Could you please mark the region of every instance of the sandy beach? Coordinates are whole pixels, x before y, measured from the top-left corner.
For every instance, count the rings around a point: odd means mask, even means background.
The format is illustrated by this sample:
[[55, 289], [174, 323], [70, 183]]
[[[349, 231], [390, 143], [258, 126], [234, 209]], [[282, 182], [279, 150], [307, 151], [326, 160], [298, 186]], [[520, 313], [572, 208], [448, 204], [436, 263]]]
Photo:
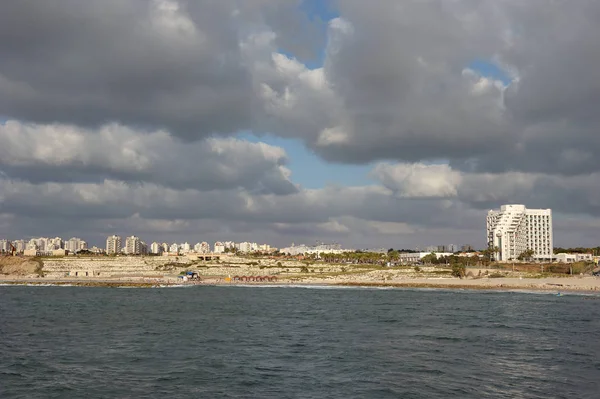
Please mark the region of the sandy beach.
[[[61, 285], [120, 287], [150, 287], [190, 285], [311, 285], [463, 289], [506, 290], [540, 290], [557, 292], [570, 291], [600, 292], [600, 277], [580, 275], [548, 274], [492, 268], [468, 268], [464, 278], [451, 277], [449, 268], [428, 266], [415, 267], [405, 266], [388, 268], [379, 266], [315, 263], [309, 265], [295, 260], [263, 259], [252, 259], [240, 257], [229, 257], [226, 262], [200, 262], [181, 257], [176, 261], [171, 257], [148, 257], [88, 258], [68, 257], [57, 259], [50, 258], [4, 257], [0, 259], [0, 284]], [[199, 280], [183, 281], [182, 274], [190, 270], [197, 274]], [[260, 281], [251, 281], [261, 276]], [[266, 276], [272, 281], [264, 281]]]
[[49, 279], [38, 277], [20, 277], [0, 276], [0, 285], [60, 285], [98, 287], [146, 287], [169, 286], [214, 285], [254, 285], [258, 286], [271, 285], [284, 285], [295, 286], [318, 285], [368, 287], [426, 288], [490, 290], [537, 290], [558, 292], [579, 291], [600, 292], [600, 277], [556, 277], [534, 278], [480, 278], [476, 279], [442, 278], [410, 278], [392, 281], [374, 281], [370, 279], [357, 278], [350, 280], [338, 278], [281, 279], [275, 282], [239, 282], [227, 281], [223, 278], [206, 278], [198, 282], [184, 282], [176, 278], [109, 278], [105, 279], [91, 278], [73, 278]]

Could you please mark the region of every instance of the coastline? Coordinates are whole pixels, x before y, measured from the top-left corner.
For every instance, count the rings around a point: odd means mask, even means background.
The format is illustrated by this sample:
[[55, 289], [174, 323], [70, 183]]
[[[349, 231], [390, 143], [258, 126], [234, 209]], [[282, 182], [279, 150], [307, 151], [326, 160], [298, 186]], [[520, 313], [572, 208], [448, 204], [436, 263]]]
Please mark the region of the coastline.
[[24, 277], [19, 278], [4, 276], [0, 278], [0, 286], [64, 286], [117, 288], [122, 287], [139, 288], [209, 286], [242, 286], [246, 287], [257, 286], [286, 286], [293, 287], [312, 286], [382, 288], [444, 289], [454, 290], [485, 290], [508, 291], [519, 290], [553, 292], [587, 292], [600, 294], [600, 278], [592, 277], [555, 277], [533, 278], [490, 278], [470, 279], [448, 278], [421, 278], [390, 281], [368, 281], [359, 279], [348, 281], [336, 281], [336, 279], [282, 279], [276, 282], [228, 282], [218, 278], [210, 279], [204, 279], [199, 282], [183, 282], [170, 278], [161, 278], [146, 279], [142, 278], [98, 279], [75, 279], [71, 278], [55, 279]]

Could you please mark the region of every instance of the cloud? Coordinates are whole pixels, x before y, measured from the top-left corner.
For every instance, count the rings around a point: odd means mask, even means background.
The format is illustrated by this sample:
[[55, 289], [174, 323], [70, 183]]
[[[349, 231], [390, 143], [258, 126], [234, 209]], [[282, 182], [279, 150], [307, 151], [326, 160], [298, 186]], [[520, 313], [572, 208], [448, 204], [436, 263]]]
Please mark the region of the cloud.
[[[598, 101], [600, 97], [600, 51], [599, 2], [547, 2], [541, 11], [538, 3], [513, 0], [337, 1], [339, 16], [327, 22], [303, 13], [300, 0], [271, 1], [111, 0], [22, 0], [3, 5], [0, 20], [0, 110], [0, 150], [0, 233], [80, 229], [98, 236], [115, 230], [133, 233], [135, 229], [176, 237], [190, 233], [250, 237], [255, 234], [277, 241], [319, 237], [390, 245], [398, 236], [404, 243], [454, 239], [456, 231], [473, 241], [480, 239], [486, 209], [510, 202], [555, 209], [560, 229], [590, 231], [600, 213], [600, 164], [596, 160], [600, 147]], [[294, 183], [286, 152], [280, 147], [230, 138], [240, 132], [298, 139], [329, 163], [375, 164], [371, 176], [377, 182], [370, 186], [305, 189]], [[509, 81], [491, 76], [473, 62], [493, 63], [509, 77]], [[322, 57], [324, 63], [315, 69], [304, 62]]]
[[600, 191], [596, 185], [590, 184], [590, 181], [600, 181], [600, 173], [596, 173], [566, 178], [561, 176], [545, 173], [509, 172], [503, 173], [474, 173], [455, 170], [446, 165], [406, 164], [378, 164], [371, 174], [393, 192], [395, 196], [402, 198], [438, 199], [445, 198], [462, 203], [468, 209], [485, 209], [494, 208], [507, 203], [522, 203], [531, 208], [551, 208], [557, 212], [568, 215], [590, 215], [600, 218]]
[[312, 23], [298, 9], [296, 0], [278, 2], [225, 0], [221, 1], [131, 0], [93, 0], [87, 1], [53, 0], [40, 4], [35, 1], [25, 0], [4, 5], [0, 21], [0, 51], [4, 55], [0, 61], [0, 113], [16, 119], [42, 123], [58, 122], [93, 127], [113, 122], [137, 126], [167, 129], [174, 134], [187, 139], [198, 139], [214, 133], [229, 134], [250, 127], [257, 111], [262, 109], [253, 82], [252, 73], [242, 53], [241, 42], [253, 33], [266, 31], [265, 23], [272, 22], [268, 30], [273, 33], [277, 44], [294, 42], [293, 50], [309, 42], [290, 30], [301, 27], [307, 32], [312, 32]]
[[288, 156], [282, 148], [260, 143], [252, 143], [236, 139], [215, 138], [188, 144], [175, 139], [165, 131], [143, 133], [121, 125], [114, 124], [106, 125], [96, 130], [82, 129], [74, 126], [57, 124], [51, 125], [24, 124], [17, 121], [8, 121], [0, 127], [0, 168], [6, 176], [36, 182], [100, 182], [106, 179], [116, 179], [128, 182], [150, 182], [177, 189], [200, 188], [206, 191], [242, 187], [250, 191], [283, 195], [296, 192], [298, 187], [290, 181], [290, 173], [286, 166]]
[[457, 196], [457, 187], [461, 182], [461, 174], [453, 170], [447, 165], [402, 164], [380, 164], [375, 167], [372, 175], [382, 182], [383, 185], [398, 193], [399, 196], [409, 198], [448, 198]]

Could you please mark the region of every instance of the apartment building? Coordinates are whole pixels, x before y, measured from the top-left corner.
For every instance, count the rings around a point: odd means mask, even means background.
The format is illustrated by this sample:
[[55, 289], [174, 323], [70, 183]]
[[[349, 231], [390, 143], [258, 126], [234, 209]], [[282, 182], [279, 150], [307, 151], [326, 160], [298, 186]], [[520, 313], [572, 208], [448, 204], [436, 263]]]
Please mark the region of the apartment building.
[[144, 244], [140, 239], [139, 237], [135, 236], [131, 236], [126, 238], [124, 252], [129, 255], [138, 255], [143, 254], [144, 250]]
[[79, 238], [75, 237], [74, 237], [66, 241], [64, 245], [64, 249], [65, 249], [71, 253], [76, 253], [82, 250], [87, 249], [87, 243], [83, 240]]
[[552, 214], [551, 209], [528, 209], [523, 205], [502, 205], [500, 210], [489, 210], [487, 217], [487, 242], [489, 247], [497, 247], [498, 251], [495, 255], [495, 260], [504, 262], [517, 259], [522, 253], [528, 250], [533, 250], [533, 258], [537, 260], [544, 260], [551, 261], [553, 257], [553, 247]]
[[106, 253], [110, 255], [111, 254], [117, 254], [121, 252], [122, 244], [122, 240], [120, 236], [114, 235], [108, 237], [106, 243]]

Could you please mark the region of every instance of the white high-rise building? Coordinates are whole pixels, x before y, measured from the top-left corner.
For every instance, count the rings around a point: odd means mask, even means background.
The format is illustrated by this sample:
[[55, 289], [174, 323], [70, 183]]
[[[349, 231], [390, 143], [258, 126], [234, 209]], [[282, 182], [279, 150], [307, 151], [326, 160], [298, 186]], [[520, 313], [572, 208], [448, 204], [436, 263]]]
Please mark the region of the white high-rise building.
[[252, 244], [248, 242], [243, 242], [239, 243], [239, 251], [243, 253], [247, 253], [252, 251]]
[[138, 255], [142, 254], [143, 250], [143, 244], [139, 237], [135, 236], [131, 236], [126, 238], [124, 252], [129, 255]]
[[109, 254], [117, 254], [121, 252], [122, 244], [122, 240], [120, 236], [114, 235], [108, 237], [106, 243], [106, 253]]
[[180, 248], [178, 244], [176, 243], [172, 243], [174, 244], [170, 245], [168, 252], [171, 254], [179, 254]]
[[17, 240], [13, 242], [14, 247], [15, 245], [16, 251], [17, 253], [21, 253], [26, 249], [27, 243], [23, 240]]
[[163, 251], [163, 249], [162, 245], [156, 242], [153, 242], [150, 247], [150, 253], [156, 255], [161, 255]]
[[[87, 243], [83, 240], [79, 238], [74, 237], [65, 242], [64, 249], [69, 251], [71, 253], [76, 253], [82, 250], [86, 250], [87, 248]], [[57, 249], [59, 248], [54, 248]]]
[[497, 247], [498, 251], [495, 255], [496, 261], [506, 261], [515, 260], [525, 251], [532, 250], [534, 260], [552, 260], [553, 254], [552, 209], [528, 209], [523, 205], [504, 205], [498, 210], [489, 210], [487, 218], [487, 241], [489, 247]]
[[0, 240], [0, 253], [7, 253], [11, 251], [11, 245], [10, 241], [3, 239], [4, 240]]

